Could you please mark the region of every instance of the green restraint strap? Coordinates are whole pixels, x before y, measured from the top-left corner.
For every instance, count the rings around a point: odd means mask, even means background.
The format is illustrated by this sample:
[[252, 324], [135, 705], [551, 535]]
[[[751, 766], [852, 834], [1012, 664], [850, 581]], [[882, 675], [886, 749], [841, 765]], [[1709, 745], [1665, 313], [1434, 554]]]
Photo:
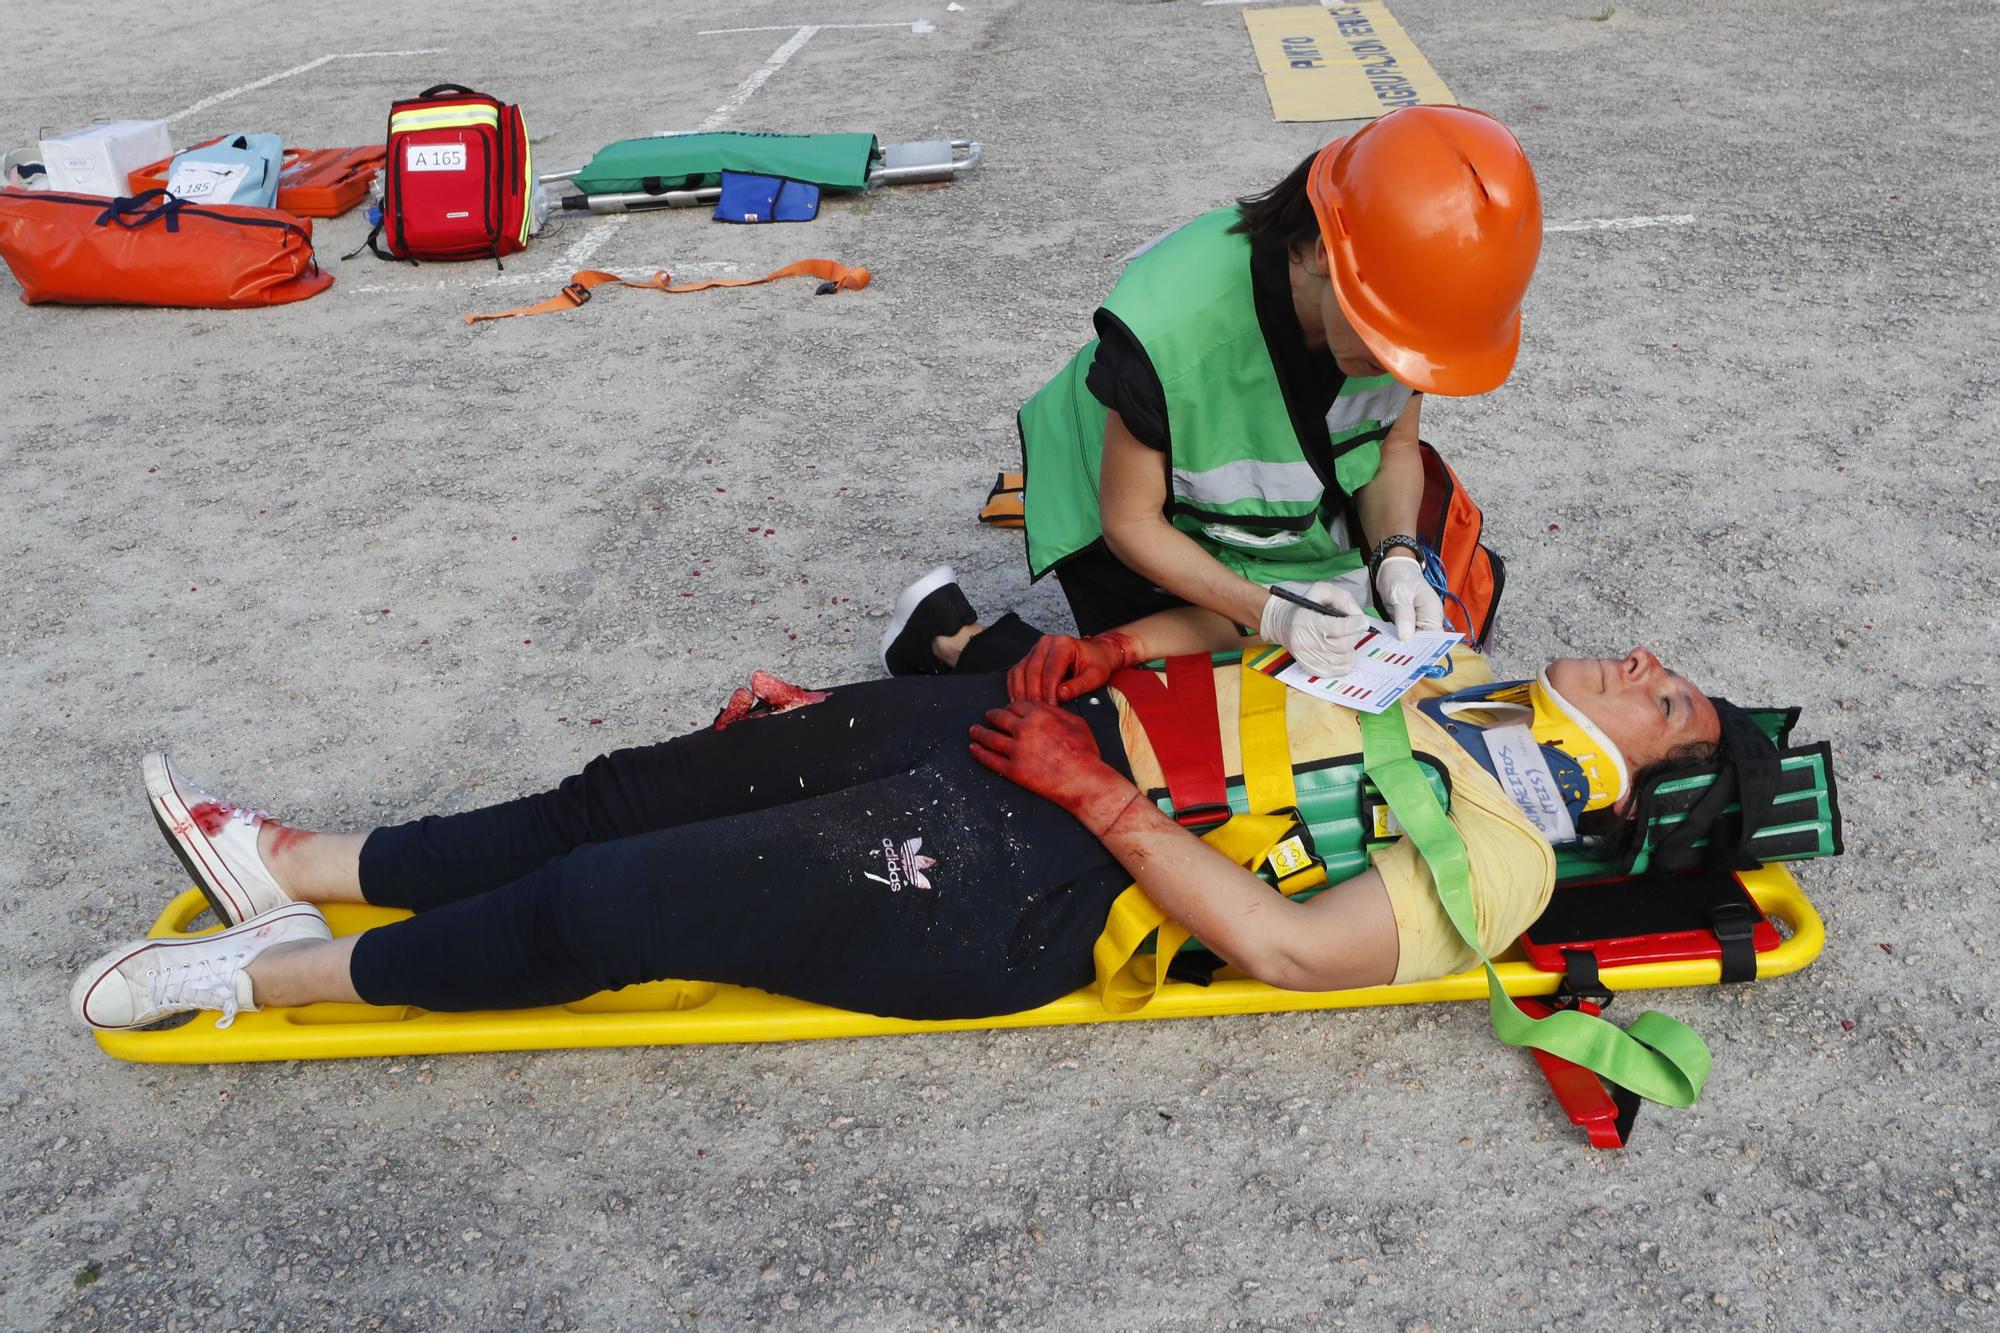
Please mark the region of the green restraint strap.
[[1712, 1054], [1698, 1035], [1679, 1021], [1649, 1009], [1624, 1030], [1608, 1021], [1573, 1010], [1559, 1010], [1538, 1021], [1514, 1004], [1480, 943], [1469, 881], [1469, 864], [1464, 843], [1414, 760], [1401, 707], [1392, 707], [1381, 715], [1359, 714], [1365, 770], [1428, 866], [1439, 898], [1456, 931], [1480, 959], [1488, 978], [1490, 1019], [1496, 1036], [1507, 1045], [1541, 1050], [1589, 1070], [1647, 1100], [1675, 1107], [1690, 1106], [1698, 1097], [1711, 1064]]

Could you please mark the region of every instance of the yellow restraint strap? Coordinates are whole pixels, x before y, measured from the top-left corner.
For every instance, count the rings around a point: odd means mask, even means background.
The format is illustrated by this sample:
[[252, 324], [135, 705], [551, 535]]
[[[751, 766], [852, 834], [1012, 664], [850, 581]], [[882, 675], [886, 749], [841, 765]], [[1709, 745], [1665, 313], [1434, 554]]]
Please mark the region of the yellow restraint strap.
[[[1293, 816], [1269, 813], [1297, 806], [1286, 724], [1287, 687], [1274, 678], [1245, 666], [1240, 672], [1240, 741], [1249, 813], [1235, 816], [1205, 835], [1203, 840], [1233, 862], [1254, 869], [1265, 861], [1294, 828]], [[1144, 1008], [1158, 992], [1168, 966], [1191, 934], [1171, 919], [1134, 883], [1115, 900], [1093, 951], [1101, 1000], [1108, 1011], [1122, 1013]], [[1292, 893], [1322, 881], [1324, 876], [1288, 881], [1286, 890]], [[1140, 952], [1148, 936], [1158, 932], [1152, 953]]]

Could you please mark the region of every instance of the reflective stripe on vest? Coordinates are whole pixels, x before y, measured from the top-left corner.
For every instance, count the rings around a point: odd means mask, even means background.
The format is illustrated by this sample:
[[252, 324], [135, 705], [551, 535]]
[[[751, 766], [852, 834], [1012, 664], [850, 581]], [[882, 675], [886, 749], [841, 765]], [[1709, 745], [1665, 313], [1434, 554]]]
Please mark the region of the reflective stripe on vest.
[[1307, 502], [1317, 506], [1324, 490], [1313, 467], [1308, 462], [1268, 462], [1241, 458], [1200, 473], [1176, 466], [1172, 473], [1173, 496], [1205, 508], [1217, 508], [1252, 498], [1266, 502], [1287, 503]]
[[1347, 379], [1325, 416], [1329, 432], [1336, 444], [1351, 435], [1382, 427], [1400, 416], [1415, 393], [1410, 387], [1385, 374], [1377, 377]]

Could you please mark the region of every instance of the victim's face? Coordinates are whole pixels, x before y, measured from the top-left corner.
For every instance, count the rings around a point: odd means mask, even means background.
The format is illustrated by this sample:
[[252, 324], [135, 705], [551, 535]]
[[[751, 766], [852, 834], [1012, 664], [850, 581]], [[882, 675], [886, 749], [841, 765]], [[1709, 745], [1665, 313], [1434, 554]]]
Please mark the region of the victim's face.
[[1639, 646], [1620, 659], [1561, 659], [1548, 666], [1548, 682], [1577, 709], [1585, 714], [1619, 748], [1630, 768], [1635, 772], [1689, 744], [1717, 742], [1720, 737], [1720, 721], [1712, 702], [1686, 679], [1666, 669], [1651, 651]]

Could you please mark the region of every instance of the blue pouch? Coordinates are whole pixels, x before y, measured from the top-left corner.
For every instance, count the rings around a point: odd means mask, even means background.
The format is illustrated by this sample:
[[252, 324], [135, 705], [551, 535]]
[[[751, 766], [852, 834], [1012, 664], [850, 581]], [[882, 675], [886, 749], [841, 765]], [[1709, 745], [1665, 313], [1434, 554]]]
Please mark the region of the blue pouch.
[[815, 220], [819, 206], [820, 190], [817, 185], [782, 178], [722, 171], [721, 176], [721, 193], [713, 216], [715, 220], [734, 223], [794, 222]]
[[282, 138], [277, 133], [229, 136], [207, 145], [182, 151], [172, 159], [167, 180], [167, 192], [193, 203], [275, 207], [283, 158]]

